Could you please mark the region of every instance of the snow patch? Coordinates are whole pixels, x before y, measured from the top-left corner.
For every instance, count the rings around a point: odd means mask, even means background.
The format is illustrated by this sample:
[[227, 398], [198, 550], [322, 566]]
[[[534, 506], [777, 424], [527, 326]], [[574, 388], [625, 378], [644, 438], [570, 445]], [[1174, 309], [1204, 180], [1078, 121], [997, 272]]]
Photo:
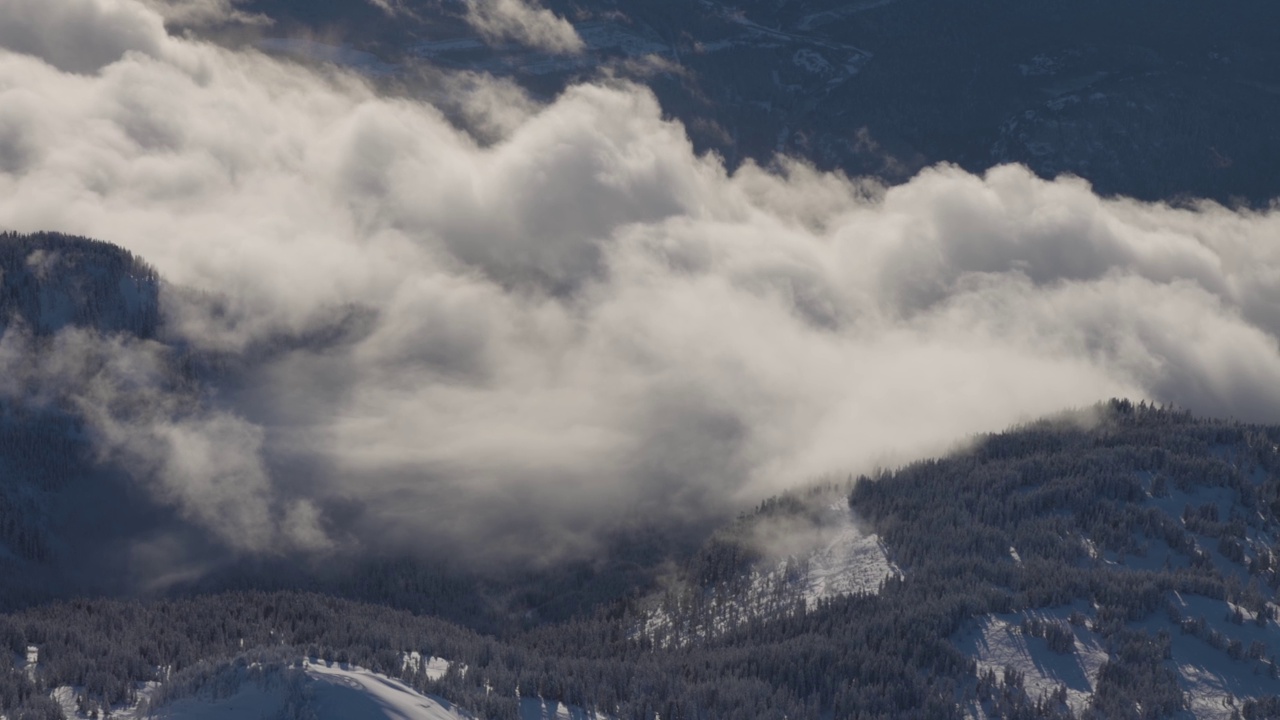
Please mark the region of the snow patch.
[[[309, 660], [303, 663], [302, 695], [292, 694], [286, 683], [262, 685], [254, 682], [243, 682], [238, 687], [222, 689], [230, 693], [216, 698], [191, 697], [172, 702], [150, 716], [160, 720], [224, 720], [228, 718], [263, 718], [277, 716], [290, 710], [298, 711], [300, 702], [315, 720], [470, 720], [473, 716], [441, 698], [421, 694], [401, 681], [357, 667]], [[131, 717], [124, 715], [112, 715], [119, 718]], [[74, 711], [74, 694], [71, 707]]]
[[[438, 680], [445, 676], [451, 666], [451, 662], [443, 658], [432, 656], [425, 659], [425, 669], [423, 655], [416, 651], [402, 653], [402, 669], [416, 673], [422, 670], [429, 680]], [[466, 666], [464, 665], [459, 668], [461, 672], [465, 677]]]
[[813, 553], [808, 559], [808, 568], [804, 581], [804, 594], [809, 607], [815, 606], [818, 601], [843, 595], [860, 593], [875, 594], [886, 579], [898, 573], [897, 569], [889, 560], [879, 537], [873, 533], [865, 533], [855, 525], [850, 514], [846, 512], [840, 527], [830, 542]]
[[[152, 693], [160, 684], [156, 682], [137, 683], [137, 702], [130, 705], [117, 705], [110, 708], [110, 717], [114, 720], [142, 720], [151, 716], [144, 710]], [[61, 706], [64, 716], [70, 719], [88, 718], [87, 714], [79, 712], [79, 704], [78, 699], [84, 694], [84, 687], [61, 686], [56, 688], [50, 693], [50, 697]]]
[[308, 662], [306, 666], [306, 675], [313, 680], [314, 705], [318, 720], [369, 720], [386, 718], [390, 720], [460, 720], [470, 717], [441, 698], [423, 695], [400, 681], [362, 669], [343, 665]]
[[[1171, 665], [1179, 675], [1192, 715], [1202, 720], [1229, 720], [1243, 699], [1280, 694], [1280, 679], [1274, 678], [1258, 657], [1250, 657], [1251, 648], [1263, 658], [1272, 657], [1280, 648], [1280, 627], [1271, 619], [1258, 625], [1255, 615], [1246, 609], [1225, 601], [1197, 596], [1171, 593], [1170, 606], [1187, 621], [1203, 621], [1203, 630], [1196, 634], [1183, 632], [1168, 614], [1157, 613], [1138, 625], [1153, 634], [1162, 630], [1169, 632], [1171, 639]], [[1215, 647], [1207, 637], [1216, 632], [1221, 647]], [[1233, 616], [1243, 621], [1238, 624], [1228, 619]]]
[[[1085, 628], [1070, 625], [1066, 620], [1075, 608], [1066, 607], [1007, 615], [995, 615], [982, 619], [977, 626], [956, 639], [958, 649], [976, 659], [978, 675], [990, 670], [1001, 678], [1006, 668], [1011, 668], [1022, 674], [1027, 695], [1034, 698], [1062, 687], [1066, 687], [1068, 704], [1076, 714], [1085, 709], [1093, 692], [1099, 669], [1109, 656], [1100, 639]], [[1070, 653], [1059, 653], [1052, 651], [1045, 640], [1027, 635], [1021, 627], [1026, 619], [1066, 624], [1074, 635], [1076, 644]]]
[[520, 703], [520, 720], [607, 720], [608, 716], [586, 711], [579, 708], [552, 701], [543, 701], [537, 698], [523, 698]]

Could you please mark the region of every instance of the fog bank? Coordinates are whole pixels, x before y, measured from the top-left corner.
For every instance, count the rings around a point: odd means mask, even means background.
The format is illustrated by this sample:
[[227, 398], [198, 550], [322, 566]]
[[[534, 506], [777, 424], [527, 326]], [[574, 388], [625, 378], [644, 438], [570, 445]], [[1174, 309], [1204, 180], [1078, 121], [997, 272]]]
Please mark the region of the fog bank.
[[245, 361], [240, 376], [204, 409], [105, 416], [87, 395], [81, 411], [103, 429], [100, 441], [128, 455], [162, 497], [239, 552], [346, 547], [459, 550], [479, 559], [563, 558], [590, 554], [602, 534], [627, 522], [688, 523], [719, 515], [797, 482], [940, 452], [968, 434], [1117, 395], [1174, 403], [1199, 412], [1263, 421], [1280, 419], [1280, 215], [1202, 206], [1177, 208], [1099, 197], [1080, 179], [1045, 181], [1014, 165], [977, 176], [943, 165], [893, 189], [814, 170], [794, 161], [728, 172], [718, 157], [699, 155], [644, 87], [607, 80], [577, 86], [543, 106], [504, 82], [469, 76], [455, 88], [483, 143], [428, 104], [381, 96], [358, 77], [167, 36], [160, 14], [137, 0], [0, 0], [0, 230], [59, 230], [108, 240], [143, 256], [177, 289], [166, 297], [169, 339]]

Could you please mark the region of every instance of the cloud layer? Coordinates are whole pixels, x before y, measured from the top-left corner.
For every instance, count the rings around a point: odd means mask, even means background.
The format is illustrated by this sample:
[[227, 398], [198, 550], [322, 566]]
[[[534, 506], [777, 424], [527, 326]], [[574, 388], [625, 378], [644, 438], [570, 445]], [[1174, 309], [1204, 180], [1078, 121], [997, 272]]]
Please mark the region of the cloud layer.
[[1041, 181], [1021, 167], [1000, 167], [981, 177], [941, 166], [889, 190], [785, 161], [773, 172], [749, 165], [731, 174], [716, 157], [695, 155], [681, 125], [667, 121], [647, 89], [613, 82], [575, 86], [548, 105], [536, 105], [508, 85], [470, 75], [454, 89], [485, 142], [452, 124], [434, 106], [379, 95], [359, 79], [166, 36], [160, 17], [133, 0], [0, 0], [0, 229], [68, 231], [108, 240], [142, 255], [175, 285], [166, 306], [174, 336], [231, 360], [236, 369], [205, 411], [101, 419], [108, 447], [129, 449], [133, 432], [160, 439], [167, 454], [138, 457], [167, 499], [235, 548], [252, 551], [285, 545], [461, 549], [480, 559], [589, 554], [602, 533], [629, 520], [683, 523], [726, 511], [793, 483], [941, 451], [966, 435], [1115, 395], [1152, 398], [1204, 412], [1272, 422], [1280, 415], [1280, 213], [1235, 212], [1214, 205], [1180, 209], [1098, 197], [1080, 180]]

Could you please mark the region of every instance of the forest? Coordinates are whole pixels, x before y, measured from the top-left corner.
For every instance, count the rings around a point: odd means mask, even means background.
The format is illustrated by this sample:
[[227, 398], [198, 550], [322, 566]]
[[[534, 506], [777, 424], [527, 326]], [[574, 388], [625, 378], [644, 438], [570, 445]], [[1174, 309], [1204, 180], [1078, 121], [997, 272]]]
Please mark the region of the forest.
[[[1169, 633], [1144, 631], [1133, 623], [1172, 612], [1171, 592], [1230, 601], [1240, 623], [1273, 624], [1271, 600], [1280, 581], [1277, 548], [1261, 539], [1280, 524], [1280, 429], [1196, 418], [1183, 411], [1114, 400], [1101, 406], [981, 438], [964, 452], [853, 480], [847, 494], [850, 511], [882, 537], [899, 571], [874, 592], [830, 598], [811, 607], [782, 580], [773, 590], [775, 601], [728, 620], [713, 609], [744, 590], [761, 558], [738, 530], [769, 517], [813, 513], [813, 499], [834, 492], [830, 485], [771, 499], [719, 532], [688, 558], [666, 589], [599, 604], [567, 620], [515, 624], [485, 634], [427, 615], [317, 593], [244, 590], [157, 599], [82, 599], [44, 603], [0, 617], [0, 642], [10, 651], [0, 659], [0, 704], [9, 718], [57, 717], [60, 711], [46, 700], [55, 686], [79, 687], [85, 707], [106, 708], [133, 700], [141, 683], [162, 682], [150, 702], [199, 694], [212, 695], [247, 681], [286, 683], [304, 656], [352, 664], [397, 678], [488, 718], [516, 718], [519, 697], [538, 696], [632, 720], [672, 718], [960, 718], [965, 704], [980, 703], [994, 717], [1170, 718], [1188, 704], [1169, 661]], [[1109, 652], [1088, 707], [1076, 714], [1062, 692], [1029, 694], [1016, 670], [982, 671], [951, 642], [956, 633], [985, 615], [1068, 605], [1081, 599], [1096, 610], [1070, 618], [1104, 638]], [[1223, 652], [1244, 671], [1276, 677], [1275, 648], [1228, 641], [1198, 618], [1177, 618], [1179, 632], [1202, 640], [1207, 652]], [[1181, 516], [1164, 513], [1150, 501], [1200, 489], [1230, 492], [1230, 508], [1186, 506]], [[1028, 621], [1021, 631], [1057, 652], [1070, 652], [1073, 641], [1069, 624]], [[404, 659], [409, 652], [449, 659], [454, 670], [434, 680]], [[1243, 717], [1272, 717], [1280, 699], [1259, 696], [1242, 703]], [[1167, 547], [1164, 566], [1151, 570], [1105, 558], [1138, 558]], [[40, 647], [41, 661], [34, 674], [22, 671], [20, 655], [29, 644]], [[657, 628], [644, 621], [657, 607], [672, 620]]]

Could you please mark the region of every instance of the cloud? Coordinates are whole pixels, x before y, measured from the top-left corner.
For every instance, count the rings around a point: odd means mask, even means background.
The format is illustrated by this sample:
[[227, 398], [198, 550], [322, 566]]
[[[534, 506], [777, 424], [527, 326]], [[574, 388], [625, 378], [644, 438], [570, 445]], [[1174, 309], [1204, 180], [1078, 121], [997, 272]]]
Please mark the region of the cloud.
[[168, 350], [160, 344], [119, 335], [105, 336], [78, 327], [62, 331], [48, 343], [35, 340], [20, 323], [11, 326], [0, 339], [0, 399], [43, 409], [74, 409], [83, 419], [102, 460], [123, 467], [163, 505], [175, 508], [191, 523], [206, 530], [234, 551], [257, 553], [320, 548], [326, 544], [309, 502], [297, 500], [275, 508], [261, 452], [263, 430], [231, 413], [204, 406], [192, 392], [175, 385]]
[[[579, 85], [541, 106], [501, 82], [470, 74], [438, 88], [451, 99], [432, 104], [381, 95], [357, 78], [165, 36], [158, 17], [125, 0], [59, 0], [26, 5], [22, 22], [55, 39], [78, 28], [102, 27], [87, 45], [115, 49], [73, 58], [63, 43], [0, 33], [0, 159], [0, 228], [82, 233], [120, 244], [154, 264], [171, 283], [165, 302], [171, 336], [220, 358], [215, 406], [138, 415], [101, 414], [112, 396], [82, 394], [104, 448], [130, 460], [155, 493], [213, 532], [247, 539], [244, 547], [345, 545], [458, 553], [475, 560], [543, 559], [590, 554], [604, 534], [629, 522], [687, 524], [723, 514], [794, 483], [940, 452], [963, 436], [1116, 395], [1176, 403], [1199, 412], [1275, 422], [1280, 411], [1280, 213], [1162, 205], [1099, 197], [1081, 180], [1045, 181], [1014, 165], [977, 176], [942, 165], [892, 189], [784, 161], [776, 172], [749, 165], [730, 173], [715, 156], [700, 156], [646, 88], [615, 81]], [[80, 20], [114, 13], [142, 18], [142, 33]]]
[[398, 0], [368, 0], [368, 2], [388, 15], [393, 16], [403, 11], [402, 3]]
[[465, 0], [467, 8], [464, 19], [489, 42], [514, 41], [549, 53], [570, 54], [581, 52], [586, 46], [571, 23], [548, 10], [521, 0]]
[[41, 0], [0, 0], [0, 13], [5, 19], [0, 25], [0, 47], [39, 57], [60, 70], [71, 72], [90, 73], [119, 60], [129, 51], [156, 55], [164, 41], [160, 19], [135, 2], [103, 0], [69, 0], [51, 3]]
[[188, 28], [202, 27], [231, 24], [252, 25], [271, 25], [271, 19], [262, 14], [245, 12], [236, 8], [237, 4], [242, 4], [245, 0], [144, 0], [146, 5], [161, 16], [167, 24]]

